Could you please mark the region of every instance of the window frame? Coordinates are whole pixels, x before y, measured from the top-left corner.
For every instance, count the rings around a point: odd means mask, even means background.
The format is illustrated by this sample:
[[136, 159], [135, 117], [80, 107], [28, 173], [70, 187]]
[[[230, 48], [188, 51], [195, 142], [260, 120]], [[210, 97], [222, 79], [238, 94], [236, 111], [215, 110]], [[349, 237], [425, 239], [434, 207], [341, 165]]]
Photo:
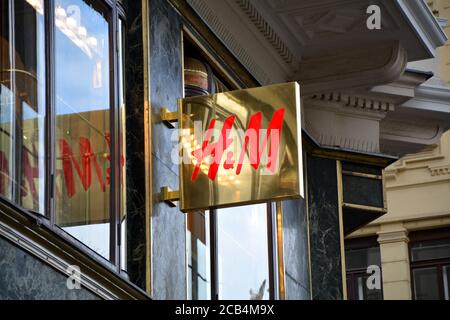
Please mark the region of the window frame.
[[[115, 274], [128, 281], [127, 272], [121, 269], [120, 252], [120, 237], [121, 233], [120, 212], [121, 205], [120, 182], [120, 130], [121, 126], [120, 119], [119, 92], [120, 80], [118, 74], [119, 64], [118, 27], [120, 18], [123, 22], [125, 30], [127, 23], [126, 14], [119, 0], [83, 0], [87, 3], [105, 10], [105, 17], [109, 25], [109, 59], [110, 77], [109, 81], [110, 107], [110, 133], [111, 137], [110, 150], [111, 176], [110, 191], [110, 219], [109, 260], [103, 257], [91, 248], [65, 231], [55, 223], [55, 203], [54, 188], [56, 168], [56, 117], [55, 102], [56, 98], [55, 81], [55, 16], [54, 12], [55, 6], [55, 0], [45, 0], [44, 9], [45, 73], [45, 86], [46, 114], [44, 122], [45, 140], [45, 167], [44, 212], [41, 213], [21, 207], [14, 199], [10, 200], [0, 194], [0, 201], [13, 208], [19, 208], [21, 213], [34, 222], [40, 227], [51, 231], [71, 246]], [[122, 57], [126, 60], [126, 54], [123, 46]], [[122, 40], [125, 44], [125, 33]], [[11, 15], [11, 10], [7, 13]], [[13, 23], [12, 28], [16, 27]]]
[[[347, 294], [349, 300], [360, 300], [356, 299], [358, 294], [357, 290], [357, 281], [356, 281], [359, 276], [371, 276], [367, 273], [367, 269], [361, 268], [350, 269], [346, 268], [347, 288]], [[358, 238], [345, 240], [345, 259], [347, 259], [347, 252], [354, 250], [361, 250], [365, 249], [367, 250], [376, 247], [380, 250], [380, 247], [376, 237], [367, 237], [363, 238]], [[380, 266], [381, 300], [384, 300], [383, 280], [382, 274], [381, 255], [380, 251]], [[347, 262], [346, 260], [346, 265], [348, 265]]]
[[437, 272], [438, 288], [439, 292], [438, 292], [440, 300], [445, 300], [445, 296], [443, 280], [443, 267], [450, 267], [450, 257], [446, 258], [422, 260], [423, 261], [413, 261], [412, 256], [412, 248], [414, 244], [419, 243], [425, 243], [437, 241], [442, 240], [448, 240], [450, 244], [450, 228], [443, 228], [441, 229], [434, 229], [412, 232], [409, 237], [410, 239], [408, 246], [408, 251], [410, 264], [411, 290], [412, 299], [416, 301], [416, 294], [415, 283], [413, 275], [414, 270], [422, 269], [427, 268], [436, 268]]
[[[210, 262], [211, 288], [210, 286], [211, 294], [211, 300], [219, 300], [219, 271], [220, 273], [218, 254], [218, 224], [217, 220], [218, 210], [214, 209], [209, 211], [210, 219], [209, 217], [210, 224], [209, 228], [210, 236]], [[276, 292], [278, 288], [275, 288], [275, 270], [277, 270], [275, 263], [276, 263], [275, 254], [276, 251], [274, 245], [275, 242], [274, 235], [276, 231], [274, 228], [274, 216], [275, 212], [273, 203], [266, 203], [267, 227], [267, 233], [268, 269], [269, 300], [274, 300], [276, 297]]]

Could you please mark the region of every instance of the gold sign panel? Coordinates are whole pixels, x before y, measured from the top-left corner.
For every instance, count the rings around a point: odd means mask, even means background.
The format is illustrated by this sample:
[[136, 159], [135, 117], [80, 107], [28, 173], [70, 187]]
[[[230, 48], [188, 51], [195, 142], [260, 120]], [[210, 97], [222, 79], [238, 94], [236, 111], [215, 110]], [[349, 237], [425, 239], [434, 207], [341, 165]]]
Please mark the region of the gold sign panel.
[[180, 100], [179, 112], [181, 152], [180, 175], [180, 187], [181, 209], [184, 212], [200, 209], [208, 209], [250, 204], [293, 198], [303, 197], [300, 98], [300, 89], [298, 83], [288, 83], [258, 88], [221, 93], [209, 96], [192, 97]]

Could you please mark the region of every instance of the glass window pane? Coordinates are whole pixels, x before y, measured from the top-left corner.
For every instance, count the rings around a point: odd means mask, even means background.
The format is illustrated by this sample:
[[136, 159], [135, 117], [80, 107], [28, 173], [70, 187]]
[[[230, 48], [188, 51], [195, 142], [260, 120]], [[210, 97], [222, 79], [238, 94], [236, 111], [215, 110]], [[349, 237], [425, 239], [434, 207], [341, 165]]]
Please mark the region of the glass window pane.
[[209, 218], [209, 212], [196, 212], [187, 214], [187, 246], [188, 268], [188, 299], [197, 300], [206, 300], [211, 299], [210, 255]]
[[361, 275], [356, 277], [358, 294], [358, 300], [382, 300], [382, 291], [381, 289], [373, 288], [367, 284], [368, 278], [369, 280], [369, 275]]
[[445, 300], [450, 300], [450, 266], [447, 266], [443, 267], [443, 276], [444, 290], [444, 294]]
[[418, 261], [438, 259], [446, 258], [450, 258], [450, 240], [446, 239], [447, 240], [431, 241], [416, 243], [414, 243], [411, 248], [412, 261]]
[[368, 266], [373, 265], [381, 266], [381, 260], [380, 251], [379, 247], [373, 247], [369, 248], [350, 250], [346, 250], [346, 270], [362, 269], [366, 270]]
[[45, 41], [43, 0], [20, 0], [14, 1], [0, 0], [0, 7], [1, 20], [0, 25], [0, 43], [1, 47], [0, 72], [0, 194], [25, 208], [37, 212], [44, 213], [45, 195], [45, 73]]
[[413, 276], [415, 296], [415, 300], [436, 300], [440, 299], [439, 294], [437, 269], [434, 267], [429, 268], [415, 269], [413, 271]]
[[218, 245], [218, 266], [219, 288], [219, 299], [229, 299], [256, 300], [269, 299], [268, 239], [267, 226], [267, 204], [256, 205], [217, 210]]
[[110, 121], [110, 50], [109, 35], [110, 28], [104, 8], [93, 5], [100, 2], [77, 0], [56, 0], [55, 16], [56, 92], [56, 171], [55, 186], [56, 224], [109, 260], [110, 248]]
[[366, 177], [358, 177], [344, 174], [342, 178], [343, 178], [343, 184], [344, 202], [346, 203], [362, 205], [378, 207], [383, 207], [383, 195], [382, 182], [381, 180], [365, 178]]

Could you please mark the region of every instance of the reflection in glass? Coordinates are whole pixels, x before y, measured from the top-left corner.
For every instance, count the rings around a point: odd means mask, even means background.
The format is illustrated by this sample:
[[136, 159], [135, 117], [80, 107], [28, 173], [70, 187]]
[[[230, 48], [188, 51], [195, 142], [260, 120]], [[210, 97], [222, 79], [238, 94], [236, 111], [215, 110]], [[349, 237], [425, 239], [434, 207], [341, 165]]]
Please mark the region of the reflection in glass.
[[110, 93], [109, 24], [106, 18], [106, 11], [93, 5], [99, 3], [80, 0], [56, 0], [55, 16], [56, 92], [56, 169], [55, 188], [56, 224], [109, 260], [110, 252], [109, 245], [110, 223], [110, 184], [111, 180], [110, 155]]
[[435, 267], [429, 268], [413, 269], [413, 276], [415, 296], [415, 300], [437, 300], [440, 298], [439, 296], [438, 277], [437, 270]]
[[380, 251], [379, 247], [369, 247], [371, 248], [354, 249], [350, 250], [346, 250], [346, 270], [352, 270], [359, 269], [366, 270], [368, 266], [374, 265], [381, 266], [381, 260]]
[[0, 110], [0, 195], [18, 204], [23, 207], [40, 213], [44, 213], [45, 161], [45, 47], [43, 5], [42, 0], [31, 1], [21, 0], [12, 1], [0, 0], [0, 7]]
[[211, 293], [210, 288], [211, 283], [210, 270], [210, 256], [209, 252], [210, 248], [209, 225], [209, 212], [195, 212], [187, 214], [187, 244], [188, 278], [188, 299], [197, 300], [206, 300], [211, 299]]
[[229, 299], [258, 300], [269, 299], [269, 272], [267, 220], [267, 204], [260, 204], [258, 205], [222, 209], [217, 211], [218, 245], [217, 243], [218, 257], [219, 299]]
[[411, 248], [411, 252], [412, 260], [415, 261], [433, 260], [436, 259], [450, 258], [450, 241], [447, 239], [443, 240], [419, 242], [412, 244]]

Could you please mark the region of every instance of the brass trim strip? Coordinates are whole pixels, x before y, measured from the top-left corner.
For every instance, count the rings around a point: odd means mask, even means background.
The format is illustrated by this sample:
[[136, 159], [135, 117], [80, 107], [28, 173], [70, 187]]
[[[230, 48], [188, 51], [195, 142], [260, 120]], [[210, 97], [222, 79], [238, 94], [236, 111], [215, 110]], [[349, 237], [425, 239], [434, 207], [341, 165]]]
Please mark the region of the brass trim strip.
[[380, 175], [370, 174], [357, 172], [347, 171], [343, 170], [342, 173], [343, 175], [359, 177], [371, 179], [382, 180], [382, 176]]
[[388, 211], [384, 208], [381, 208], [377, 207], [362, 205], [346, 203], [342, 203], [344, 209], [345, 208], [349, 208], [353, 209], [369, 211], [382, 213], [386, 213]]
[[335, 159], [340, 161], [344, 161], [355, 162], [363, 164], [380, 166], [385, 167], [394, 162], [394, 159], [385, 158], [362, 154], [352, 153], [348, 151], [333, 150], [329, 150], [320, 148], [312, 147], [314, 148], [310, 148], [310, 154], [314, 156], [331, 159]]
[[338, 198], [339, 222], [340, 245], [341, 257], [341, 272], [342, 280], [343, 300], [347, 300], [347, 287], [346, 272], [345, 249], [345, 237], [344, 233], [343, 210], [343, 206], [345, 205], [343, 201], [343, 194], [342, 171], [342, 165], [341, 161], [337, 160], [336, 162], [337, 176]]
[[276, 201], [276, 221], [277, 243], [277, 254], [278, 270], [279, 300], [286, 300], [285, 283], [285, 275], [284, 254], [283, 231], [282, 210], [282, 206], [280, 201]]
[[149, 0], [142, 0], [142, 23], [143, 43], [144, 97], [144, 138], [145, 144], [144, 148], [145, 160], [145, 187], [147, 196], [145, 198], [145, 217], [146, 239], [146, 290], [149, 295], [153, 296], [153, 284], [152, 241], [151, 223], [153, 203], [152, 172], [153, 167], [152, 158], [152, 125], [150, 88], [150, 17]]

